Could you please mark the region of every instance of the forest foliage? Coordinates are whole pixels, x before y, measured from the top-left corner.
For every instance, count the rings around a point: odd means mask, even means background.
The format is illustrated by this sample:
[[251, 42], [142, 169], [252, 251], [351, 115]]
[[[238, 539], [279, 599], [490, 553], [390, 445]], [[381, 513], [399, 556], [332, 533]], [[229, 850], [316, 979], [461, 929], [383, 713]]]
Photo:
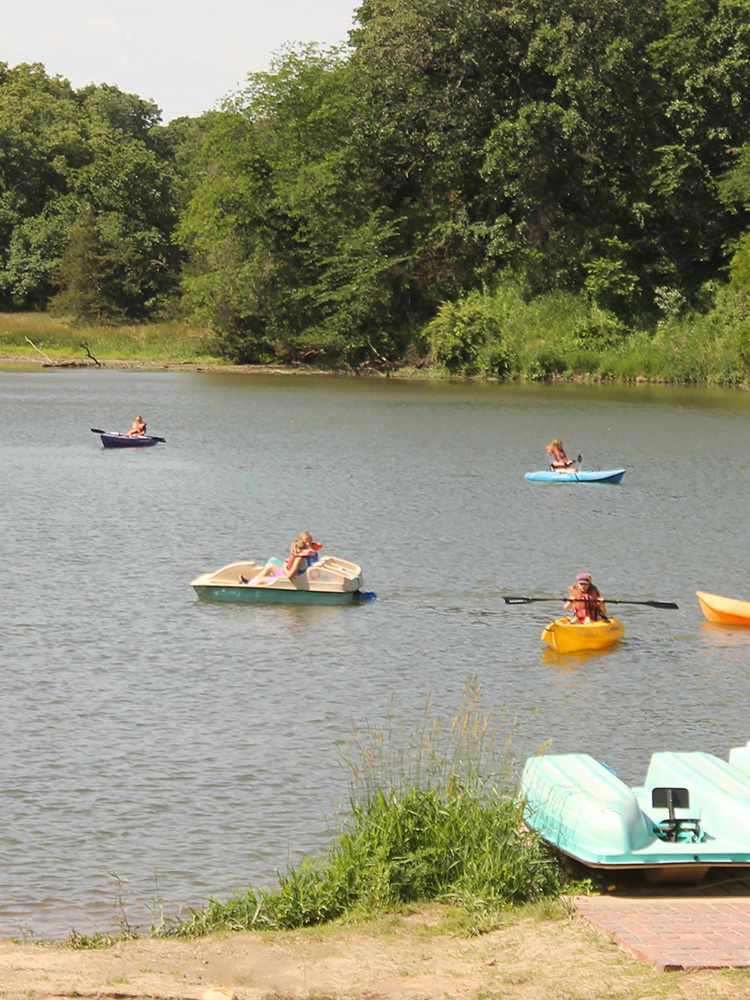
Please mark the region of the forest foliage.
[[50, 309], [98, 323], [183, 316], [212, 330], [216, 350], [233, 361], [309, 361], [361, 370], [424, 363], [458, 374], [541, 378], [568, 372], [739, 382], [750, 376], [750, 0], [513, 0], [501, 5], [487, 0], [363, 0], [348, 45], [328, 50], [312, 44], [280, 52], [266, 72], [252, 74], [221, 111], [161, 124], [157, 106], [106, 84], [77, 90], [39, 65], [0, 66], [0, 309]]

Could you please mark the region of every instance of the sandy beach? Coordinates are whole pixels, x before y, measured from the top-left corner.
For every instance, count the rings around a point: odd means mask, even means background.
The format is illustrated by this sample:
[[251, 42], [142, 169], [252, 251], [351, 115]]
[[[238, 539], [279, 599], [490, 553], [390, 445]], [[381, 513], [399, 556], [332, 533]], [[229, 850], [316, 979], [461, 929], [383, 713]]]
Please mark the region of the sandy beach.
[[510, 997], [526, 1000], [602, 998], [680, 998], [694, 1000], [750, 996], [750, 971], [659, 972], [635, 958], [582, 917], [560, 903], [552, 917], [533, 912], [509, 913], [507, 926], [482, 936], [468, 937], [451, 927], [450, 912], [431, 906], [353, 926], [339, 924], [291, 932], [226, 934], [189, 941], [142, 939], [118, 942], [101, 950], [75, 950], [60, 944], [0, 943], [0, 995], [6, 1000], [50, 1000], [61, 997], [154, 998], [189, 1000], [260, 1000], [264, 998], [362, 998], [368, 1000], [483, 1000]]

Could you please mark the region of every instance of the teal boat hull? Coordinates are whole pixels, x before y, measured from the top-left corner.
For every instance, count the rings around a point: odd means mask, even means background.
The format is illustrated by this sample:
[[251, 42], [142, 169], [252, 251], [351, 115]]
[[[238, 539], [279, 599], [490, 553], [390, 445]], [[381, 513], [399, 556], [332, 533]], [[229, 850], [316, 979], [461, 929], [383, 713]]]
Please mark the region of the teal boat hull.
[[275, 590], [271, 588], [239, 586], [206, 586], [194, 585], [195, 592], [201, 600], [258, 604], [313, 605], [350, 605], [358, 601], [359, 591], [341, 593], [317, 592], [298, 590]]
[[[686, 870], [693, 870], [699, 878], [711, 867], [750, 867], [750, 747], [730, 753], [730, 763], [705, 752], [653, 753], [644, 785], [630, 788], [608, 767], [586, 754], [541, 755], [527, 760], [520, 783], [525, 822], [549, 844], [588, 867], [607, 869], [641, 869], [666, 879], [685, 877]], [[671, 813], [666, 806], [653, 803], [668, 790], [679, 804]], [[680, 804], [682, 795], [687, 805]]]
[[526, 473], [524, 477], [527, 481], [562, 484], [591, 483], [617, 484], [621, 481], [626, 471], [625, 469], [600, 470], [583, 470], [564, 472], [559, 472], [549, 469]]

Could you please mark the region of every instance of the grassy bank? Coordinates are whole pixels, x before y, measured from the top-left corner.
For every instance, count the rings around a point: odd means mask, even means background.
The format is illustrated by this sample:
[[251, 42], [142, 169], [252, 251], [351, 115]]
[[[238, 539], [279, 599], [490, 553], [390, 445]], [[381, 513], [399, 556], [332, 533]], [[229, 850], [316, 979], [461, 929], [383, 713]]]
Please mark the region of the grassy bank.
[[627, 383], [637, 381], [679, 384], [749, 387], [750, 381], [750, 298], [729, 288], [720, 289], [711, 308], [703, 312], [688, 310], [665, 294], [663, 314], [627, 324], [578, 293], [553, 292], [528, 300], [517, 285], [508, 280], [489, 292], [469, 294], [461, 300], [444, 303], [424, 333], [434, 364], [445, 373], [532, 381], [578, 379]]
[[472, 680], [467, 686], [459, 714], [447, 725], [427, 714], [422, 726], [410, 734], [392, 725], [386, 729], [370, 729], [353, 739], [344, 760], [351, 773], [350, 801], [340, 830], [322, 859], [306, 859], [279, 876], [277, 887], [266, 889], [249, 888], [225, 901], [212, 900], [185, 919], [154, 929], [161, 936], [194, 937], [218, 931], [285, 930], [323, 924], [335, 919], [370, 916], [396, 910], [406, 905], [439, 902], [452, 905], [462, 914], [463, 930], [474, 935], [497, 927], [510, 907], [559, 897], [564, 881], [558, 865], [538, 837], [522, 824], [522, 805], [512, 788], [506, 752], [498, 759], [495, 736], [477, 709], [479, 690]]
[[44, 313], [2, 313], [0, 317], [0, 356], [37, 357], [41, 362], [44, 354], [55, 360], [93, 357], [99, 361], [116, 360], [187, 362], [192, 363], [221, 363], [221, 359], [212, 353], [210, 347], [210, 331], [175, 322], [170, 322], [120, 326], [87, 326], [74, 324]]
[[[666, 301], [664, 314], [649, 325], [626, 325], [579, 294], [553, 292], [528, 300], [511, 280], [486, 293], [472, 293], [458, 301], [444, 303], [433, 320], [421, 332], [401, 363], [384, 365], [375, 357], [372, 365], [357, 370], [359, 374], [385, 373], [407, 378], [471, 377], [523, 382], [546, 381], [634, 382], [750, 388], [750, 299], [725, 287], [718, 293], [710, 311], [681, 313], [676, 304]], [[81, 326], [41, 313], [0, 313], [0, 356], [60, 360], [94, 358], [101, 362], [169, 363], [231, 365], [218, 355], [211, 331], [174, 322], [124, 326]], [[317, 359], [315, 371], [346, 372], [342, 361]], [[271, 366], [291, 371], [309, 371], [308, 366]]]
[[[341, 759], [350, 776], [349, 801], [332, 823], [338, 830], [323, 857], [305, 859], [278, 875], [277, 885], [266, 888], [249, 887], [225, 900], [209, 899], [201, 909], [191, 909], [187, 917], [165, 918], [161, 904], [150, 909], [157, 915], [150, 929], [151, 937], [191, 939], [218, 932], [293, 930], [341, 921], [359, 921], [433, 903], [444, 905], [455, 930], [470, 936], [486, 933], [506, 923], [509, 912], [528, 905], [551, 906], [571, 884], [546, 846], [522, 821], [523, 804], [516, 793], [516, 766], [511, 757], [513, 724], [508, 724], [502, 742], [478, 709], [480, 690], [475, 678], [468, 679], [456, 718], [446, 721], [427, 710], [416, 730], [394, 722], [354, 734]], [[72, 932], [68, 944], [77, 949], [97, 948], [139, 935], [126, 919], [124, 901], [119, 897], [119, 933], [87, 936]], [[591, 882], [576, 883], [575, 891], [589, 891]]]

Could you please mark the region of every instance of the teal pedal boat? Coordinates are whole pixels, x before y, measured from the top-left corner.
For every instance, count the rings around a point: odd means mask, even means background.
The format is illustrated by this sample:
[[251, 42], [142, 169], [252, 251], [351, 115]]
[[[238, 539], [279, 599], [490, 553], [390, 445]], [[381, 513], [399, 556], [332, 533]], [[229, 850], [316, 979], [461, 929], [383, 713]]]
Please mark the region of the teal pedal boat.
[[256, 584], [254, 578], [264, 569], [263, 564], [252, 561], [237, 562], [229, 564], [213, 572], [204, 573], [190, 582], [199, 598], [213, 601], [255, 603], [341, 605], [358, 603], [360, 599], [372, 596], [363, 594], [361, 588], [363, 580], [361, 568], [357, 564], [332, 556], [323, 556], [303, 572], [289, 579], [283, 574], [264, 584]]
[[750, 745], [731, 750], [728, 762], [705, 752], [657, 752], [652, 755], [643, 787], [628, 787], [608, 766], [583, 753], [535, 756], [526, 761], [520, 785], [526, 823], [558, 851], [594, 869], [640, 869], [653, 879], [667, 881], [702, 878], [710, 868], [750, 866]]

